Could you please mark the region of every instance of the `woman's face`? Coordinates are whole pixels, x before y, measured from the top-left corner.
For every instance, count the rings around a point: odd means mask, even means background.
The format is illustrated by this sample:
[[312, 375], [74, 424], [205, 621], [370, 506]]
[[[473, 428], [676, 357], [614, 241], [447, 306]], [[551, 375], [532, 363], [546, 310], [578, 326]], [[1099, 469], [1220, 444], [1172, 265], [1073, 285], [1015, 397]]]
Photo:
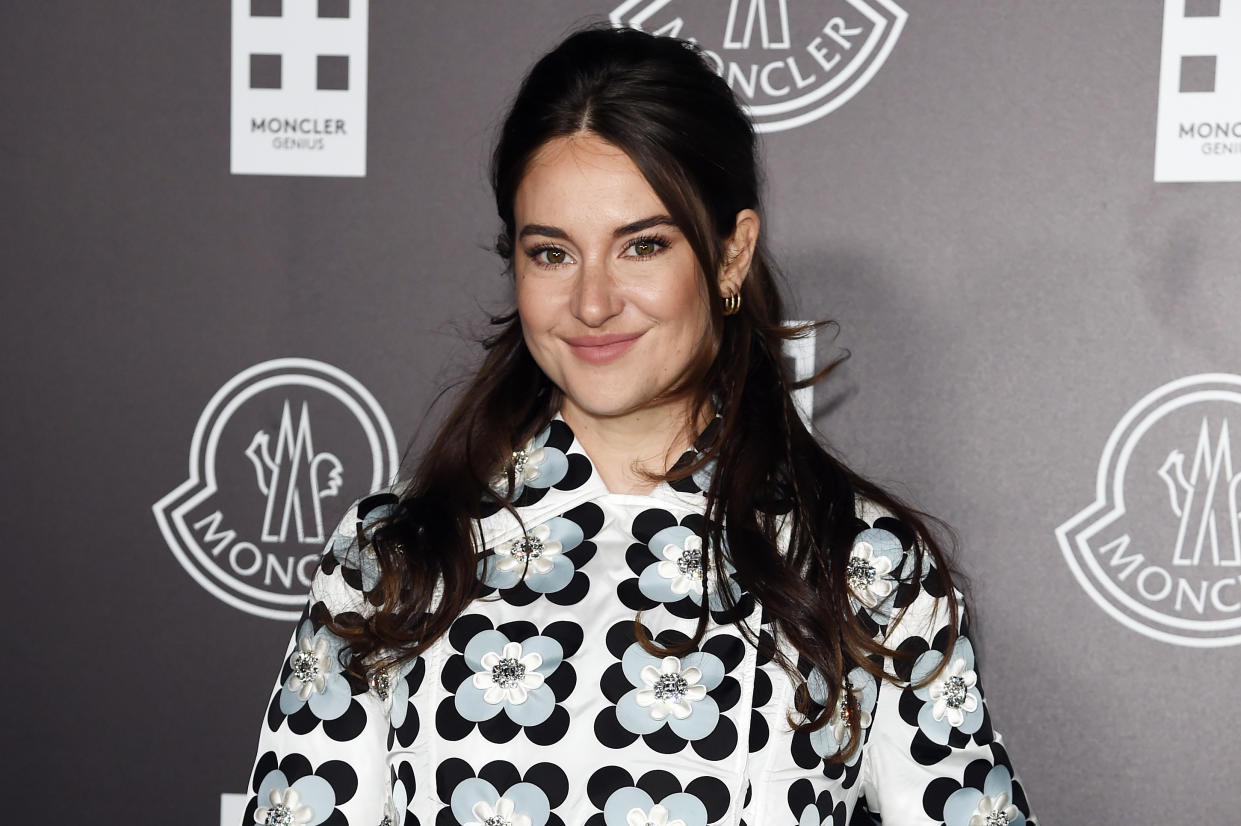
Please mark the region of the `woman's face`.
[[711, 324], [706, 286], [690, 244], [668, 215], [667, 209], [630, 158], [618, 148], [596, 136], [587, 133], [550, 140], [532, 158], [515, 195], [516, 240], [514, 258], [517, 304], [526, 344], [541, 369], [563, 392], [566, 411], [593, 417], [620, 417], [637, 411], [678, 382], [696, 355], [709, 344]]

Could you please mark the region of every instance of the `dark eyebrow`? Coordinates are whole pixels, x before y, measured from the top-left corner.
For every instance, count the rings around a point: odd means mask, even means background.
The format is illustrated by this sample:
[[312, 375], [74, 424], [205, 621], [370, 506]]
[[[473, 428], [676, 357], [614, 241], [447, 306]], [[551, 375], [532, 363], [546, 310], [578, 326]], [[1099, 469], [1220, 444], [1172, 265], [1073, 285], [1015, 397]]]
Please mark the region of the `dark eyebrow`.
[[566, 233], [561, 229], [547, 225], [527, 224], [520, 231], [518, 237], [523, 238], [532, 235], [541, 235], [550, 237], [563, 239], [567, 238]]
[[643, 219], [620, 227], [615, 230], [613, 234], [617, 238], [637, 232], [648, 229], [655, 226], [666, 225], [675, 227], [675, 223], [670, 216], [661, 214]]
[[[619, 227], [613, 233], [614, 237], [620, 237], [661, 225], [675, 226], [675, 222], [667, 215], [661, 214], [642, 219]], [[532, 235], [540, 235], [553, 238], [566, 239], [567, 235], [564, 230], [553, 226], [536, 224], [527, 224], [521, 228], [517, 238], [522, 238]]]

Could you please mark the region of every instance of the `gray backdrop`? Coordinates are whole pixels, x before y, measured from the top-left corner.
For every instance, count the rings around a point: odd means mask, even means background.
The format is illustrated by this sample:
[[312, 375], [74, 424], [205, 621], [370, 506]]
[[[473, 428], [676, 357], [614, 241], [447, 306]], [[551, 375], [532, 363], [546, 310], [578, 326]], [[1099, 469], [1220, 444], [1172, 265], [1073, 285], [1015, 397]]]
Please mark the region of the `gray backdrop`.
[[[351, 375], [383, 405], [401, 448], [417, 427], [437, 389], [469, 365], [485, 312], [505, 307], [508, 288], [488, 247], [497, 227], [485, 185], [485, 160], [501, 110], [527, 66], [579, 20], [604, 18], [620, 1], [377, 3], [370, 10], [367, 176], [287, 177], [229, 174], [230, 18], [228, 3], [102, 3], [47, 0], [0, 11], [5, 341], [8, 586], [7, 819], [76, 817], [94, 822], [217, 822], [221, 794], [245, 790], [258, 728], [291, 626], [227, 605], [186, 573], [152, 515], [152, 506], [186, 479], [192, 432], [214, 393], [248, 367], [284, 356], [320, 360]], [[1235, 823], [1241, 664], [1236, 646], [1161, 642], [1108, 614], [1075, 576], [1055, 530], [1093, 501], [1104, 445], [1123, 416], [1149, 392], [1188, 375], [1237, 372], [1241, 184], [1154, 184], [1152, 172], [1163, 9], [1156, 0], [1014, 3], [973, 0], [899, 0], [909, 19], [885, 64], [853, 99], [825, 118], [763, 137], [770, 178], [765, 228], [790, 281], [796, 317], [838, 319], [839, 338], [818, 343], [819, 363], [846, 347], [853, 357], [816, 395], [817, 426], [851, 463], [955, 527], [982, 635], [982, 669], [994, 716], [1043, 823]], [[1241, 420], [1226, 400], [1152, 433], [1164, 441], [1134, 453], [1131, 486], [1148, 485], [1133, 535], [1155, 535], [1174, 519], [1156, 465], [1176, 448], [1193, 457], [1201, 419], [1241, 434]], [[1210, 526], [1223, 538], [1204, 557], [1222, 571], [1236, 526], [1236, 484]], [[341, 491], [323, 505], [332, 523], [371, 478], [346, 462]], [[1226, 626], [1235, 592], [1221, 589], [1204, 611]], [[249, 430], [279, 427], [280, 400], [274, 397]], [[1223, 483], [1241, 477], [1215, 461]]]

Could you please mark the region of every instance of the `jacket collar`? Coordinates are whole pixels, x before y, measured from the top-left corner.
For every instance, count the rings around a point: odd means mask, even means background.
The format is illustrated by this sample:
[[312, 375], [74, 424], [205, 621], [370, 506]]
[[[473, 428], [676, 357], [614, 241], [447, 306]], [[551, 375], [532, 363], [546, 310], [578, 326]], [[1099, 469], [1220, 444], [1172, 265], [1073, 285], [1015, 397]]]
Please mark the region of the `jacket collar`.
[[[585, 502], [608, 499], [618, 502], [648, 499], [654, 504], [662, 502], [700, 510], [705, 506], [705, 488], [709, 486], [712, 463], [690, 477], [671, 483], [662, 481], [648, 494], [619, 494], [609, 491], [593, 463], [558, 411], [549, 423], [523, 448], [515, 453], [510, 463], [515, 479], [514, 503], [526, 530]], [[492, 511], [477, 522], [477, 528], [485, 547], [520, 536], [522, 528], [509, 512], [498, 505], [498, 501], [508, 490], [507, 475], [498, 475], [493, 487], [497, 491], [496, 500], [483, 512]], [[710, 445], [718, 432], [720, 418], [716, 416], [695, 440], [695, 446], [684, 452], [673, 466], [687, 464], [695, 459], [699, 451]]]

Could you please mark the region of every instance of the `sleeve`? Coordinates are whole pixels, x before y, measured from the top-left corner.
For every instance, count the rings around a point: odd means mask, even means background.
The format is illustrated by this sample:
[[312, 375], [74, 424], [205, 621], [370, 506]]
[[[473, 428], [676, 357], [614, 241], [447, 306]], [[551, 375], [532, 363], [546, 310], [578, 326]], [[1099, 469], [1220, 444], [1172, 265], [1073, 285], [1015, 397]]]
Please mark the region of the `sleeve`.
[[[908, 656], [899, 662], [887, 661], [886, 670], [895, 680], [879, 680], [862, 757], [861, 788], [868, 810], [886, 826], [1021, 826], [1037, 824], [999, 735], [993, 728], [980, 683], [975, 652], [969, 638], [964, 602], [958, 591], [957, 638], [950, 643], [950, 613], [942, 579], [927, 558], [918, 575], [912, 575], [911, 535], [895, 520], [884, 516], [859, 536], [852, 558], [866, 557], [872, 568], [895, 574], [891, 591], [882, 585], [877, 589], [893, 599], [865, 601], [886, 633], [887, 644]], [[885, 626], [884, 604], [906, 609], [890, 627]]]
[[312, 583], [308, 604], [293, 633], [262, 724], [243, 824], [295, 824], [301, 826], [395, 826], [404, 822], [406, 807], [413, 793], [411, 767], [389, 765], [392, 743], [411, 744], [417, 732], [416, 712], [409, 704], [412, 676], [421, 672], [419, 660], [367, 682], [345, 672], [340, 657], [345, 642], [326, 628], [327, 620], [345, 613], [374, 611], [364, 596], [379, 577], [373, 556], [358, 547], [359, 529], [380, 516], [384, 504], [369, 497], [352, 505], [329, 541]]

